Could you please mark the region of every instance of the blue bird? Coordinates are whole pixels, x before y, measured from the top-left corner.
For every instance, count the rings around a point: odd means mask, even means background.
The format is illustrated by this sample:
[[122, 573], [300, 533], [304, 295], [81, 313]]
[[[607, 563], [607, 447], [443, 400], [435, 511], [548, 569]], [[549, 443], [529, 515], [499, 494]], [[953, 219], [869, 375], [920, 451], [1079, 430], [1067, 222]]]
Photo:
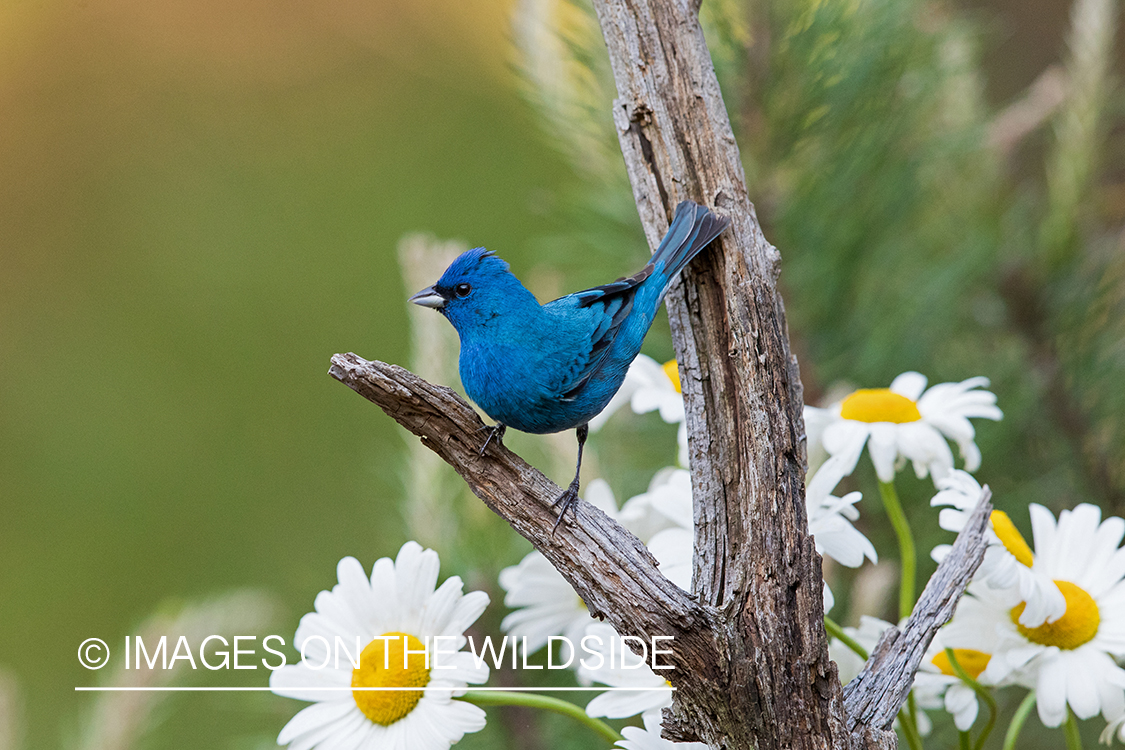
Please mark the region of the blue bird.
[[458, 370], [467, 395], [497, 423], [481, 447], [482, 454], [492, 439], [499, 441], [507, 427], [538, 435], [577, 428], [578, 454], [575, 479], [554, 504], [563, 503], [552, 534], [578, 495], [583, 446], [588, 435], [588, 421], [602, 411], [621, 386], [672, 280], [696, 255], [729, 225], [730, 220], [688, 200], [678, 205], [672, 223], [650, 261], [637, 274], [542, 304], [510, 273], [508, 264], [483, 248], [470, 249], [453, 261], [438, 282], [410, 297], [411, 302], [440, 311], [458, 331], [461, 344]]

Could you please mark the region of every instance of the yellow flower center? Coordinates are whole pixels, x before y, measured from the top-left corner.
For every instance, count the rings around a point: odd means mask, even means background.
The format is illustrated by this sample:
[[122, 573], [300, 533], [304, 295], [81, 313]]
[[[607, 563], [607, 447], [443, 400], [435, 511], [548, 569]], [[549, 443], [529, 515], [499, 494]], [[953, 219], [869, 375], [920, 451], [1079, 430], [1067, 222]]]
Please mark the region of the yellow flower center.
[[1066, 600], [1066, 612], [1057, 620], [1031, 629], [1019, 624], [1018, 620], [1025, 607], [1025, 603], [1021, 603], [1011, 610], [1010, 616], [1020, 633], [1031, 642], [1047, 646], [1054, 646], [1066, 650], [1073, 650], [1090, 641], [1097, 634], [1100, 623], [1100, 614], [1096, 601], [1085, 591], [1073, 583], [1055, 580], [1056, 584]]
[[[986, 669], [992, 655], [972, 649], [954, 649], [954, 654], [958, 663], [968, 676], [975, 680]], [[932, 663], [944, 674], [950, 676], [957, 676], [944, 649], [932, 658]]]
[[845, 419], [870, 423], [887, 422], [898, 424], [922, 420], [915, 402], [886, 388], [881, 389], [860, 389], [846, 397], [841, 404], [841, 416]]
[[[423, 652], [424, 646], [415, 636], [397, 632], [389, 632], [369, 643], [362, 651], [359, 668], [353, 669], [352, 688], [381, 688], [424, 687], [430, 679]], [[422, 690], [354, 690], [353, 697], [358, 708], [373, 722], [387, 727], [405, 717], [413, 710], [423, 695]], [[411, 653], [408, 661], [404, 662], [404, 637]], [[404, 663], [410, 665], [404, 669]]]
[[990, 517], [993, 529], [1007, 550], [1021, 563], [1029, 568], [1033, 566], [1034, 559], [1032, 551], [1007, 514], [1001, 511], [993, 510]]
[[677, 360], [673, 359], [663, 364], [662, 368], [669, 379], [672, 383], [677, 393], [682, 393], [681, 382], [678, 370]]

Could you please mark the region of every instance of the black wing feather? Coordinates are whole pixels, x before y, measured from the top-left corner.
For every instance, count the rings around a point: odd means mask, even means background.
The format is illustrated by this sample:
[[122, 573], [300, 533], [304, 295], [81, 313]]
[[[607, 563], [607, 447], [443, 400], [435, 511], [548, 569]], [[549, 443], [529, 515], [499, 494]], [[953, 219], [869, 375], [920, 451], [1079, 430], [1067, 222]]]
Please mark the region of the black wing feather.
[[622, 297], [620, 306], [613, 313], [609, 323], [592, 342], [590, 353], [583, 374], [568, 389], [563, 395], [564, 399], [571, 400], [599, 370], [618, 331], [631, 312], [633, 307], [635, 284], [613, 294]]
[[729, 225], [731, 219], [717, 216], [704, 207], [689, 201], [678, 204], [671, 226], [649, 263], [635, 274], [574, 294], [580, 308], [602, 302], [608, 311], [616, 298], [622, 301], [613, 313], [609, 323], [592, 342], [589, 357], [581, 375], [563, 394], [564, 399], [572, 399], [601, 368], [607, 353], [621, 326], [632, 311], [636, 289], [655, 273], [655, 263], [663, 261], [665, 279], [671, 279], [697, 254]]

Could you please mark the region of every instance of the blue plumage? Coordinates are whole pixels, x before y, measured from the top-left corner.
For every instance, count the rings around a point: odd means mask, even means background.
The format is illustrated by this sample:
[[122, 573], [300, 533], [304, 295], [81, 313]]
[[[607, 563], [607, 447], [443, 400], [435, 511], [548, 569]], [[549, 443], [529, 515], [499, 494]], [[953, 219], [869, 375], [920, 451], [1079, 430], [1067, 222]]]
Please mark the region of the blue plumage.
[[[648, 264], [638, 273], [599, 287], [571, 294], [541, 305], [508, 269], [508, 264], [483, 248], [470, 249], [453, 261], [437, 283], [410, 298], [412, 302], [440, 310], [457, 330], [461, 341], [460, 375], [467, 394], [498, 424], [494, 434], [499, 439], [505, 426], [532, 433], [550, 433], [578, 427], [579, 445], [579, 472], [587, 422], [601, 411], [620, 387], [630, 363], [636, 357], [671, 281], [686, 264], [727, 227], [729, 220], [687, 200], [678, 206], [671, 226]], [[577, 495], [578, 473], [562, 499], [560, 520]]]

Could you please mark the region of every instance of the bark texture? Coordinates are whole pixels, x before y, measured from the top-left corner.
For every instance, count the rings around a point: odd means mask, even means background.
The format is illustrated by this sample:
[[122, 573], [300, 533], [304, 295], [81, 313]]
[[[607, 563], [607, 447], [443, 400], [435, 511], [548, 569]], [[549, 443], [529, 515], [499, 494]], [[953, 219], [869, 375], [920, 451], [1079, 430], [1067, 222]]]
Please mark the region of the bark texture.
[[958, 537], [949, 555], [940, 565], [928, 582], [903, 630], [893, 627], [884, 632], [861, 673], [844, 688], [848, 727], [854, 731], [859, 728], [862, 733], [868, 727], [888, 728], [906, 699], [914, 676], [935, 632], [952, 617], [957, 603], [983, 558], [987, 543], [985, 535], [989, 524], [991, 511], [991, 492], [986, 485], [979, 501], [964, 530]]
[[[894, 747], [890, 724], [906, 695], [919, 659], [983, 556], [983, 521], [966, 529], [958, 550], [943, 565], [949, 580], [920, 602], [919, 612], [934, 610], [884, 642], [846, 699], [828, 655], [823, 619], [821, 560], [808, 533], [804, 502], [805, 443], [799, 370], [789, 348], [784, 308], [777, 286], [780, 256], [764, 238], [749, 198], [739, 153], [697, 15], [698, 3], [681, 0], [594, 0], [619, 92], [612, 114], [649, 246], [656, 248], [679, 201], [690, 198], [732, 218], [732, 226], [688, 267], [667, 298], [687, 412], [695, 510], [694, 591], [689, 595], [665, 580], [641, 543], [587, 503], [551, 537], [554, 516], [549, 506], [561, 490], [502, 446], [477, 454], [484, 437], [482, 422], [456, 395], [393, 366], [338, 354], [333, 360], [332, 375], [375, 402], [451, 464], [479, 496], [550, 560], [598, 615], [629, 635], [675, 637], [675, 704], [665, 712], [665, 737], [729, 749]], [[979, 512], [987, 519], [987, 499]]]
[[[665, 673], [677, 688], [676, 699], [691, 737], [703, 737], [714, 748], [781, 747], [753, 734], [757, 720], [740, 712], [738, 696], [724, 695], [714, 686], [731, 684], [733, 630], [746, 612], [707, 606], [665, 579], [641, 542], [589, 503], [578, 503], [572, 516], [551, 535], [557, 509], [552, 505], [562, 489], [501, 444], [491, 443], [482, 456], [479, 451], [487, 432], [476, 412], [451, 389], [429, 383], [400, 367], [347, 354], [334, 355], [329, 374], [376, 404], [459, 472], [472, 491], [552, 562], [581, 596], [594, 616], [603, 618], [624, 634], [644, 637], [673, 636], [672, 671]], [[904, 631], [884, 636], [863, 673], [849, 685], [844, 699], [831, 662], [819, 699], [838, 733], [829, 736], [807, 723], [791, 733], [795, 747], [888, 748], [896, 744], [889, 726], [904, 701], [919, 662], [935, 631], [945, 622], [983, 556], [987, 521], [991, 508], [987, 495], [928, 585]], [[788, 653], [792, 646], [759, 639], [753, 648]], [[784, 703], [788, 681], [767, 697]], [[821, 586], [819, 566], [813, 572], [816, 583], [802, 582], [803, 587]], [[752, 662], [756, 655], [743, 653], [740, 658]], [[754, 611], [754, 623], [768, 616]]]
[[698, 5], [674, 0], [594, 0], [618, 89], [613, 115], [636, 201], [651, 247], [658, 243], [679, 200], [694, 199], [732, 217], [732, 227], [684, 272], [682, 287], [669, 294], [668, 303], [687, 411], [696, 520], [695, 594], [721, 624], [723, 649], [718, 675], [680, 693], [665, 730], [676, 739], [700, 739], [715, 747], [827, 747], [845, 744], [841, 688], [828, 656], [823, 624], [820, 559], [808, 534], [804, 503], [804, 432], [801, 387], [796, 363], [789, 350], [784, 308], [777, 287], [781, 256], [764, 238], [749, 198], [741, 160], [697, 14]]
[[589, 503], [578, 502], [552, 536], [558, 509], [554, 504], [562, 489], [499, 442], [492, 440], [482, 456], [479, 451], [489, 433], [477, 413], [450, 388], [431, 384], [400, 367], [381, 362], [369, 362], [352, 353], [333, 356], [330, 374], [379, 406], [460, 473], [472, 491], [522, 535], [532, 541], [581, 595], [593, 616], [603, 617], [621, 632], [649, 638], [653, 635], [682, 635], [707, 628], [705, 609], [658, 571], [656, 561], [641, 542]]

